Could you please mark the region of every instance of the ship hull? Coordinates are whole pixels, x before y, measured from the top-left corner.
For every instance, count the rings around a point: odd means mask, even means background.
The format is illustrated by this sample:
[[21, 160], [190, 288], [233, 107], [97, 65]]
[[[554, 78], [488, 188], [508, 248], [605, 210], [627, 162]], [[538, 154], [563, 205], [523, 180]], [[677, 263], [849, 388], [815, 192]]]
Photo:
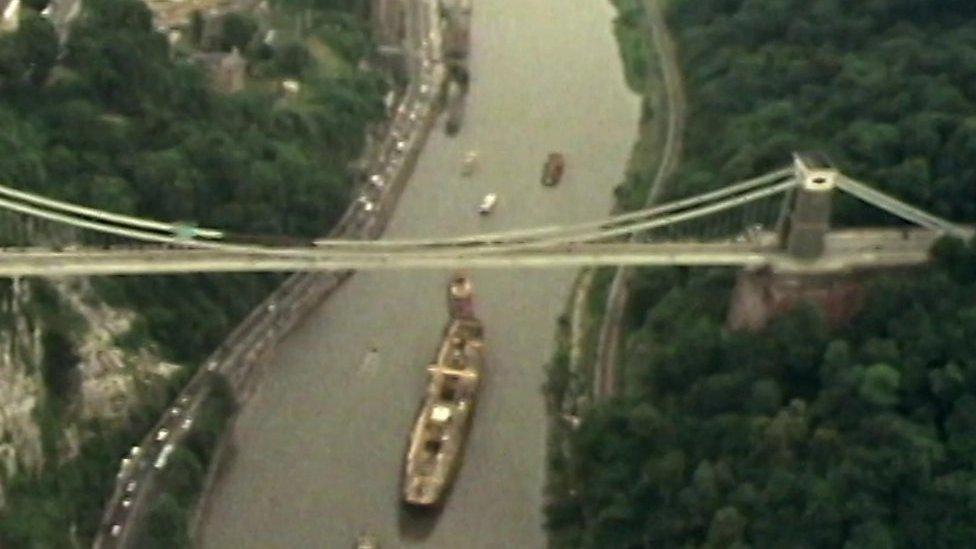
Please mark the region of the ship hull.
[[401, 484], [402, 502], [409, 507], [434, 508], [443, 505], [459, 471], [470, 430], [483, 373], [484, 355], [481, 322], [472, 317], [455, 318], [450, 323], [438, 350], [435, 362], [428, 367], [428, 382], [425, 396], [420, 405], [408, 442]]

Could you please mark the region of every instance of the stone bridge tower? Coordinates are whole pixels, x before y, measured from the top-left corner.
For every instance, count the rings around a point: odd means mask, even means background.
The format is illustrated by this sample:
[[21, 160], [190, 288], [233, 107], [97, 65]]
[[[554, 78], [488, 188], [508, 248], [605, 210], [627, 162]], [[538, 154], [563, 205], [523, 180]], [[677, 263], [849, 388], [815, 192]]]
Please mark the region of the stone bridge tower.
[[826, 236], [830, 228], [831, 201], [839, 174], [825, 154], [819, 153], [794, 153], [794, 169], [797, 186], [792, 196], [792, 201], [789, 205], [789, 215], [783, 228], [782, 241], [788, 254], [798, 259], [816, 259], [824, 253]]

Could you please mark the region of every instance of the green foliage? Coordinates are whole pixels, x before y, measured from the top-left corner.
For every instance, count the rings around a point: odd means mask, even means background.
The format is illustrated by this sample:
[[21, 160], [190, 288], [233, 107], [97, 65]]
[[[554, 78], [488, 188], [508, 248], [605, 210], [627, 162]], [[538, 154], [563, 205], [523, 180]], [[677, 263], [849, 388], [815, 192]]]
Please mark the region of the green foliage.
[[115, 425], [92, 424], [85, 427], [93, 436], [81, 446], [79, 455], [70, 461], [61, 463], [57, 456], [52, 456], [43, 475], [20, 473], [5, 482], [5, 494], [7, 505], [0, 517], [0, 544], [4, 547], [72, 547], [69, 530], [76, 526], [78, 539], [92, 539], [100, 521], [104, 502], [111, 490], [119, 464], [119, 460], [129, 442], [141, 436], [152, 423], [153, 418], [147, 413], [133, 417], [133, 422], [121, 430]]
[[[676, 36], [689, 107], [684, 151], [687, 161], [669, 186], [673, 194], [691, 195], [721, 182], [743, 179], [787, 163], [791, 150], [825, 150], [843, 171], [932, 212], [951, 219], [976, 220], [976, 176], [976, 90], [970, 85], [976, 73], [976, 21], [964, 15], [974, 10], [965, 2], [920, 2], [912, 0], [878, 0], [870, 2], [846, 2], [839, 0], [676, 0], [670, 3], [670, 26]], [[834, 218], [841, 223], [877, 224], [890, 221], [886, 215], [855, 201], [838, 202]]]
[[58, 52], [58, 42], [53, 28], [47, 20], [36, 14], [25, 14], [16, 33], [0, 35], [0, 88], [17, 88], [31, 85], [36, 86], [45, 82], [55, 62]]
[[48, 6], [49, 0], [24, 0], [23, 5], [32, 9], [39, 12]]
[[303, 44], [296, 42], [290, 42], [284, 44], [275, 51], [274, 59], [278, 70], [282, 75], [296, 78], [300, 78], [312, 61], [311, 57], [307, 49]]
[[166, 487], [166, 492], [174, 496], [183, 508], [190, 509], [195, 504], [205, 472], [204, 466], [197, 456], [181, 445], [176, 447], [170, 455], [164, 472], [160, 477], [161, 485]]
[[142, 533], [139, 546], [154, 549], [163, 549], [186, 548], [191, 546], [186, 526], [186, 509], [182, 507], [174, 496], [164, 493], [156, 498], [149, 511], [149, 515], [146, 520], [146, 531]]
[[[153, 512], [147, 517], [142, 535], [147, 546], [172, 547], [188, 546], [188, 513], [196, 505], [205, 475], [205, 464], [211, 463], [219, 440], [236, 408], [235, 398], [225, 376], [208, 374], [206, 380], [210, 385], [210, 391], [198, 411], [184, 445], [176, 447], [172, 453], [164, 470], [159, 479], [159, 485], [162, 495], [159, 499], [166, 499], [168, 503], [159, 513]], [[173, 537], [165, 537], [168, 530]]]
[[625, 77], [629, 87], [637, 93], [644, 93], [647, 79], [648, 63], [647, 57], [649, 50], [647, 40], [649, 40], [643, 20], [645, 16], [643, 5], [643, 0], [611, 0], [619, 13], [614, 22], [614, 31], [617, 39], [624, 68]]
[[80, 359], [74, 351], [74, 347], [65, 333], [51, 330], [44, 333], [41, 339], [41, 345], [44, 352], [44, 358], [42, 366], [42, 377], [48, 390], [48, 394], [55, 399], [65, 401], [72, 397], [78, 380], [76, 366]]
[[894, 368], [886, 364], [876, 364], [864, 370], [863, 379], [859, 388], [859, 396], [868, 402], [880, 407], [890, 407], [896, 404], [899, 400], [897, 392], [900, 384], [900, 373]]
[[714, 304], [727, 302], [730, 279], [698, 271], [654, 302], [628, 348], [628, 393], [625, 398], [593, 407], [570, 437], [558, 476], [576, 490], [553, 491], [545, 513], [553, 542], [562, 547], [967, 547], [976, 532], [976, 514], [970, 502], [976, 493], [976, 277], [961, 277], [958, 266], [976, 261], [976, 248], [952, 244], [951, 260], [928, 272], [880, 276], [869, 288], [865, 309], [846, 327], [829, 334], [813, 309], [799, 308], [760, 334], [729, 333], [721, 328], [726, 312]]
[[[303, 82], [303, 96], [282, 103], [275, 94], [252, 90], [224, 96], [212, 92], [201, 69], [171, 54], [166, 38], [153, 30], [151, 13], [142, 2], [131, 0], [86, 0], [59, 62], [56, 36], [46, 20], [26, 13], [17, 32], [0, 35], [0, 183], [121, 213], [219, 227], [233, 234], [285, 234], [311, 237], [326, 233], [340, 216], [349, 199], [350, 161], [361, 152], [365, 125], [382, 117], [384, 85], [376, 74], [355, 70]], [[79, 543], [90, 542], [122, 454], [147, 430], [161, 401], [140, 411], [124, 425], [79, 426], [82, 433], [94, 428], [97, 434], [82, 440], [80, 455], [62, 463], [55, 458], [75, 390], [71, 344], [80, 322], [59, 305], [55, 294], [39, 283], [32, 308], [41, 321], [45, 360], [39, 371], [50, 393], [39, 416], [51, 459], [43, 475], [19, 475], [7, 485], [5, 514], [0, 517], [0, 547], [68, 547], [68, 529], [77, 525]], [[196, 365], [246, 312], [282, 278], [270, 275], [191, 276], [94, 278], [95, 290], [110, 304], [137, 310], [144, 316], [118, 343], [131, 348], [152, 345], [167, 359]], [[205, 464], [233, 406], [225, 385], [198, 420], [204, 433], [195, 450], [197, 462]], [[242, 45], [254, 23], [248, 17], [231, 17], [224, 36], [229, 47]], [[351, 44], [366, 33], [363, 20], [337, 12], [331, 16], [343, 20]], [[293, 74], [302, 74], [309, 64], [307, 53], [294, 53]], [[4, 241], [22, 242], [23, 235], [3, 234]], [[185, 367], [173, 381], [185, 380], [193, 369]], [[82, 236], [90, 244], [102, 244], [100, 237]], [[369, 43], [349, 48], [362, 55]], [[339, 60], [354, 68], [359, 57]], [[174, 518], [164, 507], [162, 517]]]
[[252, 40], [258, 29], [258, 25], [254, 18], [244, 13], [233, 12], [224, 16], [222, 20], [222, 40], [221, 49], [229, 52], [232, 48], [236, 48], [243, 53]]

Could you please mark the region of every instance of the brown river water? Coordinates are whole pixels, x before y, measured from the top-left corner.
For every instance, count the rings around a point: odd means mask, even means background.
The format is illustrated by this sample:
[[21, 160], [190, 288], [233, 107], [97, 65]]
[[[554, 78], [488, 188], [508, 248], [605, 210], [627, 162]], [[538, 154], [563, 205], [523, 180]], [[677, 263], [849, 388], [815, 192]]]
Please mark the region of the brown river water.
[[[464, 461], [443, 512], [431, 517], [403, 516], [397, 494], [406, 438], [424, 390], [427, 363], [432, 358], [447, 318], [445, 293], [448, 271], [359, 272], [283, 341], [259, 389], [237, 421], [232, 453], [214, 493], [199, 533], [203, 548], [351, 548], [358, 531], [369, 531], [383, 547], [480, 548], [540, 548], [545, 545], [542, 510], [546, 429], [543, 397], [544, 365], [553, 351], [556, 318], [563, 309], [575, 271], [571, 269], [474, 270], [476, 312], [485, 324], [489, 362]], [[444, 135], [442, 119], [432, 134], [386, 233], [389, 238], [454, 235], [596, 219], [606, 216], [636, 133], [640, 100], [626, 88], [612, 29], [613, 9], [606, 0], [474, 0], [472, 27], [471, 85], [464, 126], [455, 138]], [[556, 188], [540, 186], [541, 167], [548, 151], [562, 151], [568, 160], [565, 176]], [[480, 167], [470, 179], [460, 176], [460, 163], [467, 150], [477, 151]], [[475, 207], [488, 191], [500, 195], [494, 214], [480, 218]]]

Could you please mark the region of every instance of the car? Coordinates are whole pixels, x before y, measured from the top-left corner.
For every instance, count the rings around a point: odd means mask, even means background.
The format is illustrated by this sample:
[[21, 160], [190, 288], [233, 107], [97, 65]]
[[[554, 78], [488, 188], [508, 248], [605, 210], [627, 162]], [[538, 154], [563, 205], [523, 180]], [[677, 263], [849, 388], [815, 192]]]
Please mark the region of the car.
[[365, 197], [361, 195], [356, 201], [365, 212], [370, 212], [375, 209], [375, 205], [372, 201]]
[[190, 397], [188, 396], [183, 396], [178, 399], [178, 404], [182, 406], [186, 406], [190, 401]]
[[487, 193], [483, 198], [481, 202], [478, 207], [478, 212], [482, 215], [486, 215], [492, 212], [497, 202], [497, 198], [498, 198], [496, 193]]
[[135, 480], [131, 480], [126, 484], [125, 489], [125, 493], [127, 494], [131, 494], [135, 492], [138, 486], [138, 482]]
[[133, 462], [131, 458], [125, 457], [127, 458], [122, 458], [119, 471], [116, 477], [120, 479], [128, 474]]
[[162, 469], [166, 466], [169, 457], [175, 448], [174, 443], [167, 443], [163, 448], [156, 460], [153, 466], [157, 469]]
[[182, 413], [182, 409], [177, 406], [175, 406], [170, 408], [169, 413], [173, 416], [178, 416]]
[[161, 442], [165, 441], [168, 437], [170, 433], [169, 429], [165, 428], [161, 428], [157, 431], [155, 439], [157, 442]]
[[190, 429], [193, 423], [193, 417], [191, 416], [187, 416], [181, 423], [181, 429], [186, 430]]
[[133, 458], [137, 457], [141, 454], [141, 450], [140, 446], [133, 446], [130, 450], [130, 454]]
[[126, 509], [130, 508], [132, 504], [132, 499], [130, 498], [123, 498], [121, 502], [121, 506]]
[[407, 143], [405, 140], [398, 140], [396, 144], [396, 149], [398, 152], [402, 152], [406, 149]]
[[385, 184], [384, 180], [382, 176], [378, 174], [374, 174], [370, 176], [369, 181], [370, 186], [378, 190], [382, 190], [384, 188]]
[[119, 524], [114, 524], [113, 526], [112, 524], [110, 531], [110, 535], [113, 537], [118, 537], [120, 534], [122, 530], [122, 526]]
[[218, 364], [216, 360], [211, 359], [206, 363], [206, 367], [207, 371], [215, 371], [217, 368]]

